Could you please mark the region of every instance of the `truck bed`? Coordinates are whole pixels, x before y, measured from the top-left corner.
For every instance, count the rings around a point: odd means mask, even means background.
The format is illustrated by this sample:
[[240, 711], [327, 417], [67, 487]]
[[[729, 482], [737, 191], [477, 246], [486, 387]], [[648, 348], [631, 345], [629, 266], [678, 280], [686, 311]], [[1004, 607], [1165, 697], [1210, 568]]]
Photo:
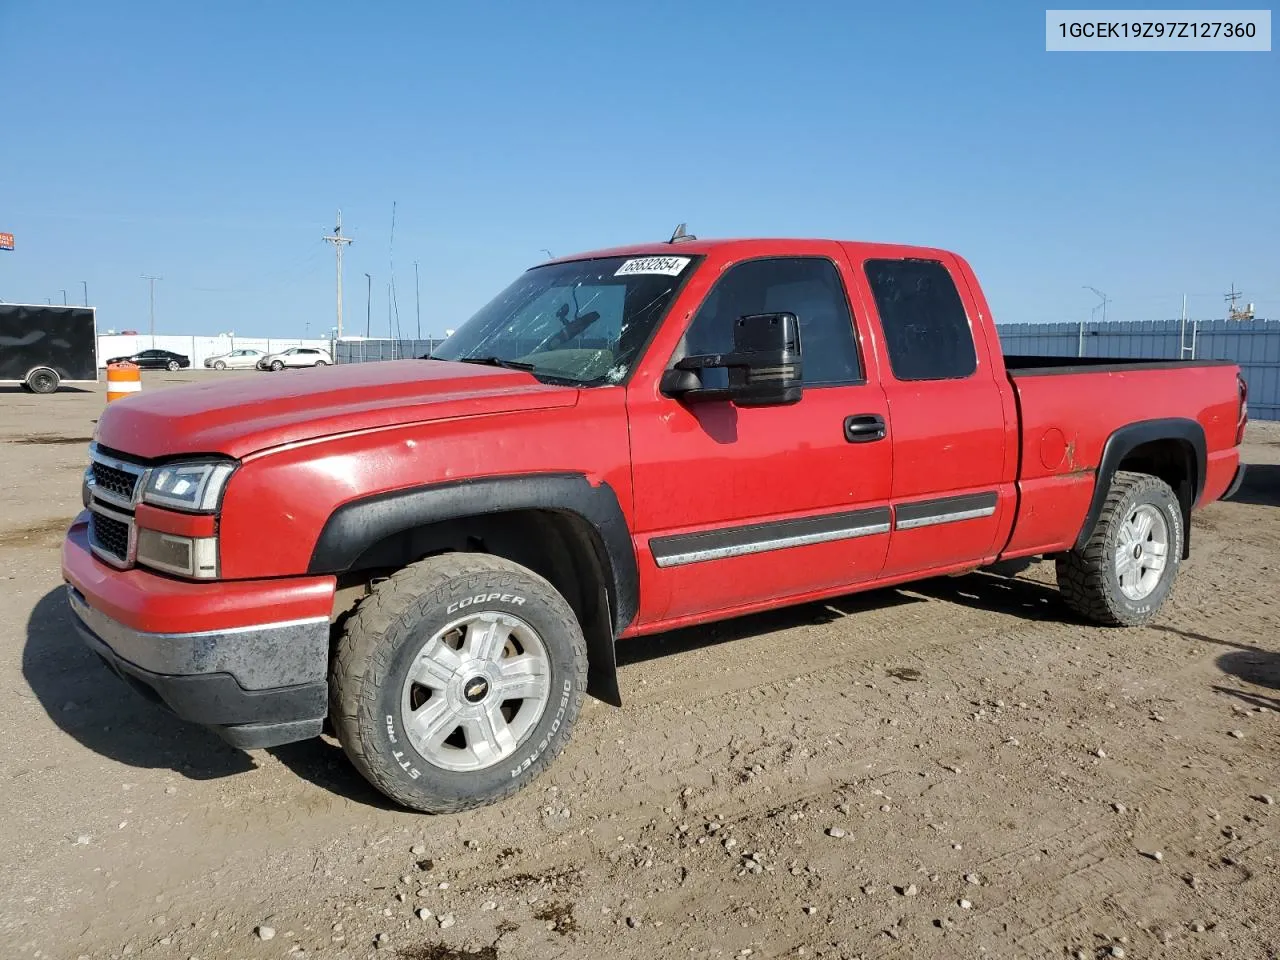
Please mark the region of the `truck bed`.
[[1080, 532], [1094, 494], [1097, 473], [1108, 438], [1118, 430], [1147, 422], [1176, 420], [1196, 422], [1204, 432], [1207, 459], [1199, 500], [1218, 499], [1230, 484], [1239, 461], [1234, 439], [1238, 413], [1237, 368], [1232, 362], [1012, 356], [1004, 357], [1018, 407], [1020, 435], [1017, 482], [1020, 509], [1004, 556], [1050, 553], [1071, 548]]
[[1005, 354], [1004, 358], [1006, 370], [1012, 376], [1043, 376], [1089, 372], [1096, 373], [1119, 372], [1148, 369], [1180, 369], [1198, 367], [1232, 365], [1234, 361], [1218, 360], [1191, 360], [1085, 357], [1015, 355]]

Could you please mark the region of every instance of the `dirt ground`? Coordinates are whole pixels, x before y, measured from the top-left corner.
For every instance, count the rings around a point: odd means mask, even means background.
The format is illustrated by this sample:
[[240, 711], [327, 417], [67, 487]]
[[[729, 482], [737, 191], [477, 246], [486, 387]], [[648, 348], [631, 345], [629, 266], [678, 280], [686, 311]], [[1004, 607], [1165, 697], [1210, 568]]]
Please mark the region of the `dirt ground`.
[[[629, 642], [621, 650], [622, 710], [588, 701], [571, 744], [550, 773], [507, 803], [463, 815], [428, 817], [389, 808], [349, 767], [336, 743], [325, 739], [246, 755], [144, 703], [83, 649], [71, 630], [60, 584], [57, 545], [79, 502], [79, 482], [102, 389], [40, 398], [0, 387], [0, 727], [6, 815], [0, 827], [0, 955], [24, 958], [400, 958], [406, 960], [494, 960], [506, 957], [1274, 958], [1280, 949], [1280, 709], [1280, 424], [1252, 424], [1244, 455], [1256, 468], [1237, 502], [1210, 505], [1193, 522], [1193, 554], [1157, 626], [1124, 632], [1081, 625], [1057, 598], [1051, 565], [1036, 564], [1013, 579], [978, 573]], [[146, 391], [199, 377], [147, 374]]]

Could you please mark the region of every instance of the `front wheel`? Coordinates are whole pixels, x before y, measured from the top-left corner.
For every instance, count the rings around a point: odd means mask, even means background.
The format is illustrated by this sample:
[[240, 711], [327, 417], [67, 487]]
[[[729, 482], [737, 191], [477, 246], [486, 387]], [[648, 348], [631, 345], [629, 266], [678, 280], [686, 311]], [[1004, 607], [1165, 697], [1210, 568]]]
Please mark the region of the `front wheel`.
[[224, 361], [218, 360], [213, 365], [215, 370], [219, 370], [219, 371], [227, 369], [227, 365]]
[[284, 369], [284, 362], [277, 360], [270, 363], [270, 370], [278, 372]]
[[587, 660], [585, 640], [571, 607], [549, 582], [518, 564], [485, 554], [447, 554], [411, 564], [377, 585], [351, 618], [339, 643], [332, 670], [330, 715], [342, 745], [356, 768], [380, 791], [405, 806], [425, 812], [455, 812], [492, 803], [522, 789], [551, 764], [568, 740], [586, 688]]
[[1115, 474], [1101, 513], [1084, 547], [1059, 556], [1056, 563], [1059, 588], [1069, 606], [1081, 615], [1102, 625], [1132, 626], [1150, 623], [1170, 594], [1179, 569], [1185, 542], [1182, 509], [1172, 489], [1161, 479], [1145, 474], [1122, 471]]

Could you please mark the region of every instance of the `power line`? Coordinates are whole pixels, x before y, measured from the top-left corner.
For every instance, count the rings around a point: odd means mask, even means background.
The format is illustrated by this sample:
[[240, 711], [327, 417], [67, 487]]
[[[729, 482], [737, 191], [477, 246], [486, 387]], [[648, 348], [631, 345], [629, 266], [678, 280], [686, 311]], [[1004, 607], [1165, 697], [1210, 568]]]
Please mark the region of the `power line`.
[[334, 245], [336, 256], [336, 273], [337, 277], [336, 290], [336, 314], [337, 324], [336, 329], [337, 339], [341, 340], [343, 335], [343, 247], [354, 242], [351, 238], [343, 237], [341, 233], [342, 225], [341, 209], [337, 210], [337, 222], [332, 235], [322, 237], [323, 240]]
[[394, 271], [394, 245], [396, 218], [396, 209], [397, 203], [393, 199], [389, 250], [390, 282], [390, 297], [395, 313], [395, 330], [394, 335], [396, 339], [401, 338], [401, 331]]

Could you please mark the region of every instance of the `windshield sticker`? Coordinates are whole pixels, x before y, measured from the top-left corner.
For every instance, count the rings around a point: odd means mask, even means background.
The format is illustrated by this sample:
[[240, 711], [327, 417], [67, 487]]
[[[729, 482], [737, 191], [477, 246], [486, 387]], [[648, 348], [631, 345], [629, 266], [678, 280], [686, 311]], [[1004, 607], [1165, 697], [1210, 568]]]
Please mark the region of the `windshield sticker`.
[[678, 276], [691, 260], [687, 257], [669, 256], [651, 256], [628, 260], [618, 268], [613, 276], [624, 276], [642, 274], [655, 274], [673, 276]]

